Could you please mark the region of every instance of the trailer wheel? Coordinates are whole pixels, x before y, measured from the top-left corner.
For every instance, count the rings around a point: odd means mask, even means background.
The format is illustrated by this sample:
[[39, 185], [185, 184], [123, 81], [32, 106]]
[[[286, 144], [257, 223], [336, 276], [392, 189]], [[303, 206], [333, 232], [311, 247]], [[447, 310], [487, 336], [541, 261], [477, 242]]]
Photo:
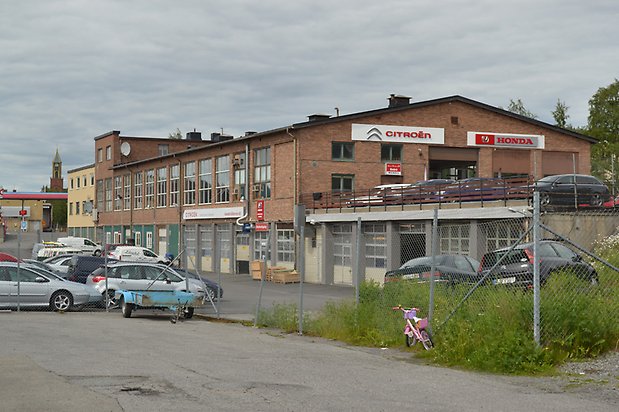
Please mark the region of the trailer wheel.
[[127, 303], [124, 298], [125, 297], [121, 297], [121, 304], [120, 302], [122, 314], [124, 318], [130, 318], [131, 315], [134, 308], [134, 304], [130, 303]]
[[191, 319], [193, 316], [194, 312], [194, 308], [192, 307], [187, 307], [184, 313], [184, 318], [187, 319]]

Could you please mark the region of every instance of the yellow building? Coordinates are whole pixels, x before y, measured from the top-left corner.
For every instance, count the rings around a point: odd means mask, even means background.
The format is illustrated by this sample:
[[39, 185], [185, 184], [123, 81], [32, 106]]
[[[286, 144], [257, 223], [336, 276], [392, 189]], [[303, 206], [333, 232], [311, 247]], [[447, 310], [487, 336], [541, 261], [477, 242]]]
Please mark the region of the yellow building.
[[93, 207], [95, 196], [95, 171], [94, 164], [89, 165], [67, 171], [68, 187], [67, 224], [68, 235], [73, 236], [85, 237], [92, 240], [96, 240], [95, 220], [97, 216], [93, 216]]

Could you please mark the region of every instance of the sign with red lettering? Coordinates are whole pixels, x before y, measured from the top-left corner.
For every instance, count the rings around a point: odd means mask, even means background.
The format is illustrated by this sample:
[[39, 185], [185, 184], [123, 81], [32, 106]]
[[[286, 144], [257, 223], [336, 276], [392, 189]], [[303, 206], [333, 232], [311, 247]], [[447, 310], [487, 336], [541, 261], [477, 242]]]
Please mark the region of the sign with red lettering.
[[545, 143], [545, 135], [532, 135], [516, 134], [487, 132], [467, 132], [467, 144], [470, 146], [479, 146], [521, 149], [544, 149]]
[[19, 210], [19, 215], [22, 216], [26, 216], [27, 214], [27, 210], [23, 209]]
[[267, 222], [257, 222], [255, 225], [255, 231], [259, 232], [268, 231], [269, 231], [269, 223]]
[[366, 124], [352, 124], [352, 140], [386, 143], [398, 142], [403, 143], [432, 144], [444, 144], [444, 129], [424, 126], [402, 126], [388, 125]]
[[265, 210], [264, 206], [265, 206], [264, 200], [258, 200], [256, 203], [256, 217], [258, 221], [263, 221], [265, 218]]
[[385, 166], [385, 175], [398, 175], [398, 176], [402, 174], [401, 169], [401, 164], [399, 163], [386, 163]]

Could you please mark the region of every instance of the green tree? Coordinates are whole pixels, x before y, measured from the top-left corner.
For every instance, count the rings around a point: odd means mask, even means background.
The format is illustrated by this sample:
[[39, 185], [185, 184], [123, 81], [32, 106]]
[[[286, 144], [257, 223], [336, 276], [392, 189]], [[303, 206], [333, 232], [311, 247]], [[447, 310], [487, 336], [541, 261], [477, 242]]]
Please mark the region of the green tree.
[[510, 99], [510, 102], [506, 110], [524, 116], [534, 119], [538, 116], [528, 110], [524, 105], [524, 104], [521, 99], [517, 99], [517, 100]]
[[182, 139], [182, 133], [178, 127], [175, 131], [171, 132], [168, 136], [168, 138], [173, 139]]
[[557, 101], [555, 108], [552, 112], [552, 115], [556, 123], [556, 125], [562, 128], [567, 128], [571, 127], [566, 123], [569, 116], [567, 112], [569, 108], [566, 104], [559, 99]]
[[617, 176], [618, 172], [617, 157], [617, 153], [619, 153], [619, 80], [615, 79], [613, 83], [606, 87], [599, 88], [589, 101], [588, 129], [587, 134], [599, 140], [599, 143], [593, 146], [592, 151], [592, 173], [605, 181], [613, 188], [619, 188]]

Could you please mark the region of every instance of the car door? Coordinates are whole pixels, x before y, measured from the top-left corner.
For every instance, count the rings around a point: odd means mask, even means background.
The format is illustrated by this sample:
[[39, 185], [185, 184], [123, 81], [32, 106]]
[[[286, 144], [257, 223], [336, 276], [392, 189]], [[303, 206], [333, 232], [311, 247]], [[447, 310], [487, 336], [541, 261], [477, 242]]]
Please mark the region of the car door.
[[14, 302], [13, 297], [11, 294], [12, 283], [10, 275], [8, 271], [8, 267], [0, 267], [0, 307], [8, 307], [12, 306]]
[[143, 274], [147, 285], [152, 285], [148, 290], [167, 291], [178, 290], [179, 281], [182, 279], [168, 269], [163, 270], [163, 267], [151, 266], [143, 266]]
[[553, 186], [553, 199], [559, 204], [570, 205], [575, 206], [574, 192], [575, 186], [574, 175], [565, 175], [558, 178]]
[[146, 262], [157, 263], [159, 262], [159, 257], [151, 251], [147, 249], [141, 249], [142, 255], [142, 260]]
[[20, 305], [28, 306], [37, 305], [46, 305], [49, 301], [50, 281], [38, 273], [25, 268], [9, 267], [8, 269], [12, 282], [10, 294], [14, 297], [15, 303], [20, 302]]
[[142, 290], [145, 288], [144, 283], [142, 278], [142, 274], [141, 267], [134, 265], [122, 265], [114, 268], [114, 278], [116, 278], [117, 284], [119, 289], [128, 290]]

